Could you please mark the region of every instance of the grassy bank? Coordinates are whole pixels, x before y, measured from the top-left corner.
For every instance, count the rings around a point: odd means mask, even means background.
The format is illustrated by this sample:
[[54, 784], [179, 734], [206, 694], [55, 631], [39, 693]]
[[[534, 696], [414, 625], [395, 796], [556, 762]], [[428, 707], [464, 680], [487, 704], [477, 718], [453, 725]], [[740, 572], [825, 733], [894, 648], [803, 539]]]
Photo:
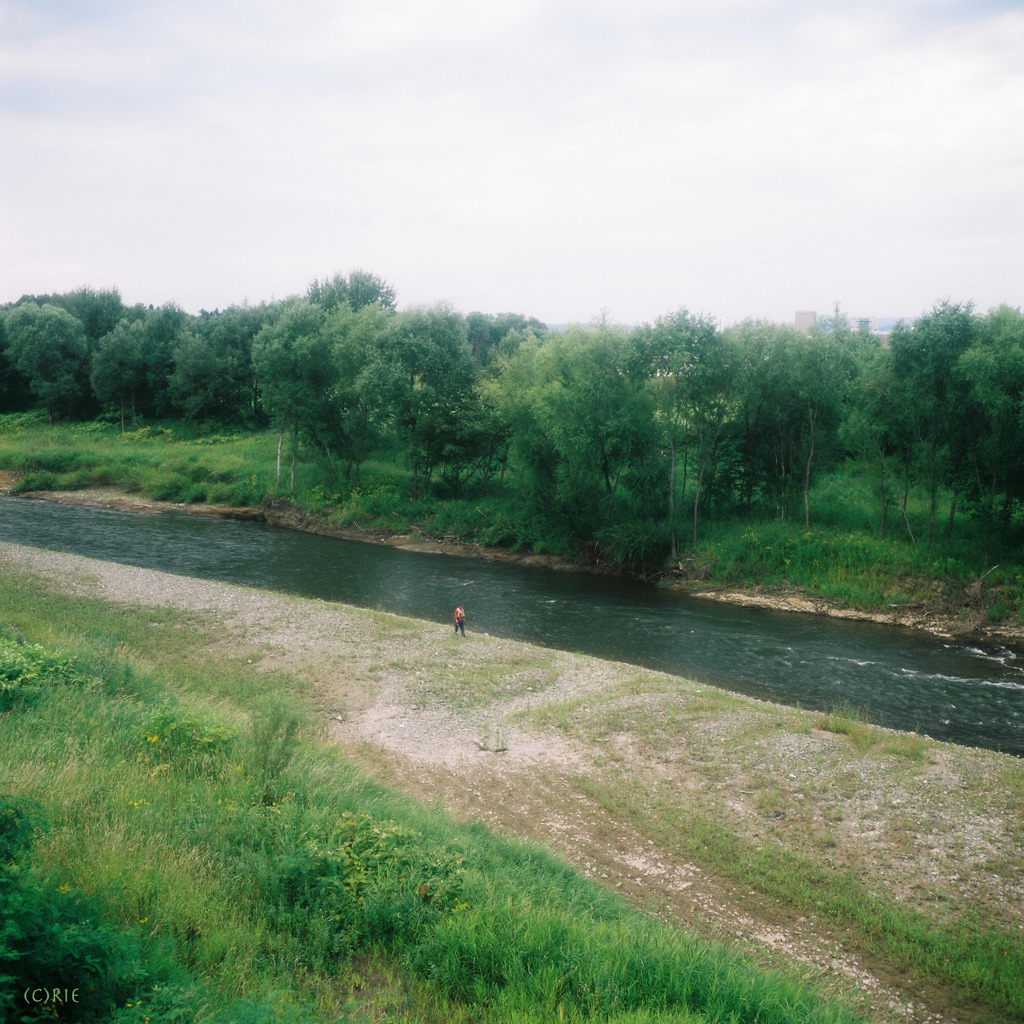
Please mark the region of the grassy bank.
[[229, 434], [199, 430], [193, 425], [181, 423], [142, 427], [121, 435], [119, 428], [103, 422], [48, 425], [38, 414], [0, 415], [0, 467], [17, 475], [16, 491], [70, 490], [93, 487], [113, 487], [158, 501], [219, 504], [240, 507], [257, 505], [273, 487], [273, 463], [277, 444], [268, 434]]
[[[291, 675], [256, 673], [246, 660], [213, 653], [216, 625], [203, 617], [161, 608], [131, 610], [64, 594], [59, 587], [6, 570], [0, 601], [0, 761], [2, 765], [0, 898], [4, 921], [0, 946], [1, 1002], [6, 1020], [235, 1021], [431, 1020], [436, 1021], [703, 1021], [853, 1022], [857, 1015], [795, 979], [764, 972], [738, 954], [657, 923], [539, 849], [497, 838], [479, 827], [461, 826], [369, 781], [317, 735], [309, 686]], [[64, 1003], [42, 1005], [38, 992], [65, 992]]]
[[[496, 482], [487, 494], [464, 499], [425, 497], [412, 500], [409, 471], [386, 461], [366, 462], [354, 489], [328, 477], [322, 466], [299, 460], [292, 491], [290, 462], [286, 451], [280, 484], [276, 478], [277, 438], [272, 432], [231, 434], [180, 422], [144, 427], [122, 435], [115, 425], [100, 422], [51, 426], [35, 413], [0, 416], [0, 469], [14, 474], [14, 493], [110, 487], [156, 501], [249, 507], [278, 492], [304, 515], [318, 518], [327, 528], [356, 526], [600, 561], [614, 568], [615, 553], [592, 545], [583, 553], [550, 533], [518, 497], [511, 476], [499, 494]], [[925, 536], [929, 512], [923, 499], [911, 499], [906, 513], [917, 540], [916, 547], [897, 513], [891, 509], [888, 538], [879, 539], [875, 472], [853, 464], [818, 481], [812, 493], [813, 529], [794, 522], [724, 519], [702, 526], [696, 543], [685, 546], [677, 563], [645, 566], [648, 577], [704, 588], [762, 588], [803, 592], [842, 606], [870, 612], [916, 609], [958, 618], [968, 626], [1024, 624], [1024, 565], [1021, 560], [1022, 537], [1008, 530], [1001, 541], [977, 534], [977, 524], [958, 515], [953, 539], [939, 538], [934, 551], [928, 551]]]
[[[468, 779], [452, 778], [454, 792], [495, 809], [506, 830], [533, 837], [540, 819], [565, 821], [585, 807], [574, 846], [590, 857], [640, 856], [655, 877], [667, 862], [698, 875], [711, 900], [731, 899], [804, 937], [857, 950], [879, 976], [900, 979], [964, 1021], [1024, 1020], [1024, 959], [1016, 916], [1024, 780], [1018, 760], [878, 730], [847, 709], [825, 716], [762, 705], [669, 677], [479, 637], [455, 647], [447, 630], [378, 613], [274, 597], [264, 619], [236, 622], [223, 610], [236, 589], [217, 587], [208, 612], [168, 604], [120, 605], [78, 594], [61, 560], [54, 576], [4, 566], [0, 763], [4, 764], [6, 908], [30, 907], [53, 927], [25, 939], [31, 950], [50, 949], [31, 981], [116, 1001], [120, 1020], [520, 1020], [847, 1021], [859, 1017], [790, 975], [793, 963], [703, 941], [636, 913], [624, 900], [539, 850], [454, 821], [370, 780], [340, 748], [324, 742], [320, 724], [345, 687], [351, 707], [401, 678], [411, 707], [440, 712], [446, 748], [456, 744], [457, 721], [478, 714], [515, 738], [492, 772], [475, 761]], [[594, 765], [517, 774], [513, 761], [524, 715], [551, 749], [564, 736], [596, 750]], [[503, 719], [495, 709], [540, 689], [544, 702]], [[583, 674], [607, 680], [577, 696], [563, 696], [564, 683]], [[113, 591], [126, 600], [132, 571], [111, 566]], [[403, 721], [403, 749], [412, 743], [413, 720], [392, 707], [388, 719]], [[382, 755], [358, 743], [350, 751], [370, 767]], [[239, 589], [230, 607], [251, 609], [254, 597]], [[600, 860], [587, 867], [599, 877], [613, 868]], [[579, 837], [612, 828], [601, 844]], [[280, 647], [267, 647], [268, 632], [288, 638]], [[650, 909], [673, 918], [661, 896]], [[737, 801], [750, 801], [750, 814], [736, 816]], [[883, 1003], [868, 1018], [889, 1019]]]

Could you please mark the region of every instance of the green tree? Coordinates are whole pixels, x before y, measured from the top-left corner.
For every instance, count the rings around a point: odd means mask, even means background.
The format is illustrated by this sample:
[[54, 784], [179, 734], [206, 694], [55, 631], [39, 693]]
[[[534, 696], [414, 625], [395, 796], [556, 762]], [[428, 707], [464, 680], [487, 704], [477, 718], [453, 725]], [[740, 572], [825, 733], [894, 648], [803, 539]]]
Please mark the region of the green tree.
[[145, 365], [143, 353], [144, 337], [144, 325], [140, 320], [130, 324], [123, 319], [111, 332], [101, 338], [92, 358], [92, 367], [90, 378], [94, 393], [101, 402], [119, 404], [122, 434], [125, 432], [125, 417], [126, 403], [131, 405], [135, 415], [135, 397], [145, 380]]
[[[667, 445], [669, 467], [667, 496], [670, 554], [674, 560], [678, 557], [676, 514], [676, 473], [679, 450], [685, 447], [691, 431], [698, 455], [698, 474], [694, 504], [693, 538], [696, 542], [697, 515], [704, 478], [724, 423], [732, 377], [729, 361], [724, 356], [725, 350], [715, 322], [711, 318], [681, 310], [659, 318], [651, 328], [646, 326], [638, 332], [638, 344], [643, 353], [663, 438]], [[687, 488], [684, 471], [683, 492]]]
[[947, 301], [937, 305], [910, 327], [899, 323], [890, 335], [894, 375], [899, 389], [894, 398], [897, 407], [894, 411], [908, 432], [918, 474], [923, 478], [929, 498], [929, 552], [934, 550], [939, 489], [946, 483], [953, 487], [949, 521], [951, 527], [956, 506], [959, 469], [965, 456], [970, 427], [966, 417], [968, 406], [964, 380], [953, 373], [959, 359], [970, 347], [978, 330], [972, 304], [954, 304]]
[[433, 472], [439, 465], [447, 482], [457, 494], [471, 451], [470, 423], [476, 373], [469, 351], [465, 319], [449, 306], [440, 305], [399, 312], [390, 319], [386, 330], [377, 340], [361, 378], [362, 395], [383, 415], [390, 415], [398, 430], [401, 442], [413, 472], [413, 498], [418, 497], [421, 480], [425, 493], [429, 491]]
[[291, 469], [290, 490], [294, 492], [299, 430], [304, 418], [313, 418], [322, 405], [323, 397], [331, 388], [337, 371], [330, 354], [330, 343], [324, 338], [322, 309], [303, 299], [283, 304], [254, 339], [252, 356], [254, 369], [265, 409], [279, 421], [275, 493], [279, 493], [284, 432], [291, 428]]
[[536, 522], [557, 547], [577, 546], [602, 540], [619, 554], [650, 552], [652, 532], [643, 498], [651, 483], [651, 462], [656, 459], [652, 401], [637, 370], [642, 361], [629, 333], [604, 322], [590, 328], [576, 327], [542, 341], [533, 338], [521, 344], [515, 355], [504, 360], [496, 386], [496, 406], [509, 429], [516, 463], [523, 469], [526, 495]]
[[890, 348], [879, 344], [865, 359], [851, 386], [850, 404], [841, 427], [841, 438], [848, 449], [857, 456], [877, 462], [878, 470], [879, 517], [879, 538], [887, 537], [889, 500], [888, 484], [890, 477], [896, 488], [899, 507], [911, 541], [916, 550], [916, 541], [906, 513], [906, 489], [893, 469], [893, 457], [898, 452], [897, 441], [900, 432], [895, 423], [892, 406], [895, 389]]
[[772, 455], [771, 430], [774, 390], [773, 382], [778, 326], [768, 322], [747, 320], [723, 332], [733, 350], [737, 369], [733, 397], [733, 430], [738, 454], [736, 488], [746, 518], [752, 515], [756, 496], [759, 501], [772, 485], [774, 461]]
[[500, 354], [503, 350], [502, 343], [513, 331], [521, 337], [527, 331], [538, 337], [544, 336], [547, 331], [546, 326], [535, 318], [513, 313], [486, 314], [479, 312], [471, 312], [466, 316], [469, 346], [474, 359], [481, 365], [487, 365], [495, 354]]
[[173, 349], [174, 368], [168, 380], [169, 393], [172, 403], [189, 419], [197, 421], [213, 417], [229, 417], [232, 410], [237, 407], [237, 388], [228, 364], [219, 357], [208, 339], [190, 330], [180, 333]]
[[[960, 355], [955, 367], [955, 378], [969, 401], [968, 417], [972, 430], [969, 460], [964, 468], [969, 496], [994, 527], [998, 519], [1004, 524], [1010, 520], [1013, 504], [1024, 496], [1024, 477], [1020, 454], [1024, 447], [1024, 316], [1021, 311], [1004, 305], [982, 318], [970, 347]], [[1001, 494], [1003, 498], [1002, 510], [997, 515], [996, 502]]]
[[33, 302], [40, 306], [50, 304], [68, 312], [82, 324], [87, 348], [86, 356], [79, 365], [75, 409], [77, 415], [92, 415], [96, 410], [92, 407], [93, 397], [89, 377], [92, 363], [91, 359], [100, 339], [114, 329], [118, 322], [128, 314], [117, 288], [100, 290], [84, 286], [69, 292], [23, 297], [19, 304]]
[[845, 405], [856, 367], [853, 343], [848, 325], [838, 317], [830, 324], [816, 325], [808, 335], [794, 338], [792, 367], [796, 392], [802, 411], [802, 442], [804, 469], [804, 529], [810, 531], [810, 490], [815, 457], [822, 446], [822, 437], [834, 438], [842, 420]]
[[396, 295], [393, 287], [382, 278], [368, 271], [358, 269], [351, 272], [348, 276], [338, 273], [322, 281], [315, 278], [307, 289], [306, 298], [326, 312], [330, 312], [342, 303], [347, 303], [353, 310], [357, 311], [375, 302], [390, 314], [396, 311]]
[[221, 384], [216, 404], [220, 407], [220, 415], [227, 419], [239, 419], [257, 423], [261, 413], [258, 387], [252, 363], [252, 341], [270, 317], [270, 309], [264, 304], [257, 306], [232, 306], [222, 311], [209, 312], [201, 311], [194, 324], [194, 331], [208, 343], [218, 364]]
[[141, 319], [143, 323], [143, 355], [145, 366], [145, 382], [138, 403], [143, 415], [164, 416], [171, 413], [175, 404], [172, 397], [170, 380], [175, 368], [174, 351], [189, 330], [193, 319], [172, 302], [160, 307], [144, 309], [134, 306], [130, 312], [131, 319]]
[[32, 393], [28, 381], [23, 374], [19, 372], [8, 357], [7, 353], [8, 345], [7, 338], [6, 317], [0, 314], [0, 412], [20, 411], [30, 408], [32, 403]]
[[52, 304], [69, 312], [81, 322], [90, 350], [94, 349], [100, 339], [112, 331], [128, 312], [117, 289], [97, 290], [86, 285], [69, 292], [25, 298], [39, 305]]
[[356, 488], [362, 462], [381, 430], [383, 423], [364, 376], [371, 354], [388, 328], [389, 314], [379, 303], [369, 303], [355, 311], [347, 302], [338, 305], [325, 318], [321, 329], [323, 345], [316, 350], [329, 364], [321, 366], [315, 399], [304, 422], [304, 430], [314, 450], [324, 459], [328, 473], [334, 479], [338, 478], [341, 469], [335, 457], [345, 460], [348, 485]]
[[69, 410], [81, 395], [81, 381], [88, 350], [84, 330], [80, 321], [65, 310], [51, 304], [40, 306], [27, 302], [12, 309], [7, 316], [7, 357], [28, 381], [33, 394], [45, 404], [51, 424], [54, 420], [58, 405], [66, 404]]

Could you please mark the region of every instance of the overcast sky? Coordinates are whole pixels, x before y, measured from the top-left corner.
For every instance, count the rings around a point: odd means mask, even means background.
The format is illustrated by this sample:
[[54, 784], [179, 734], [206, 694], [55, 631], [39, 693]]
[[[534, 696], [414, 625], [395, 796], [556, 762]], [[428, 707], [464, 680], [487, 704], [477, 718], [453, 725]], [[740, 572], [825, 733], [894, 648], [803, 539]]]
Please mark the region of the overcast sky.
[[463, 311], [521, 312], [547, 322], [588, 321], [605, 310], [615, 320], [639, 324], [684, 306], [730, 323], [751, 315], [790, 322], [797, 308], [829, 313], [835, 300], [851, 315], [915, 316], [943, 299], [1024, 306], [1024, 6], [1019, 2], [885, 0], [836, 4], [806, 0], [266, 0], [0, 0], [0, 303], [33, 293], [116, 286], [127, 303], [177, 303], [190, 312], [303, 293], [312, 279], [363, 267], [393, 284], [401, 307], [446, 301]]

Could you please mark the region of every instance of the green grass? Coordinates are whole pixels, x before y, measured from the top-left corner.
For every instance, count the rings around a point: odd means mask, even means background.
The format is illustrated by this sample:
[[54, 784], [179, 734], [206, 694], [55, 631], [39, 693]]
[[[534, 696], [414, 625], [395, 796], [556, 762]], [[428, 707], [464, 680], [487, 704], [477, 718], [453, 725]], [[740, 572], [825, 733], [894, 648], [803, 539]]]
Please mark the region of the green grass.
[[49, 425], [33, 414], [0, 415], [0, 467], [20, 474], [14, 493], [38, 490], [71, 490], [107, 486], [160, 501], [218, 504], [240, 507], [256, 505], [272, 490], [276, 440], [271, 434], [198, 434], [195, 427], [175, 422], [167, 426], [145, 426], [121, 435], [119, 426], [98, 422]]
[[8, 911], [36, 902], [67, 934], [75, 914], [99, 952], [84, 963], [69, 939], [22, 957], [16, 968], [33, 985], [57, 977], [80, 989], [90, 1019], [130, 1021], [330, 1021], [362, 1013], [398, 1020], [741, 1021], [848, 1022], [856, 1015], [795, 979], [757, 969], [738, 954], [654, 922], [538, 848], [499, 839], [477, 826], [463, 826], [371, 783], [318, 737], [305, 686], [281, 676], [275, 697], [245, 663], [211, 649], [217, 623], [164, 610], [133, 610], [49, 592], [36, 581], [7, 572], [0, 600], [8, 713], [0, 715], [3, 804], [23, 843], [2, 882]]
[[894, 733], [875, 728], [863, 710], [846, 703], [833, 707], [829, 713], [818, 718], [817, 728], [847, 737], [856, 750], [862, 753], [877, 747], [885, 754], [892, 754], [914, 762], [923, 763], [926, 758], [926, 742], [918, 733]]
[[[839, 871], [778, 841], [750, 843], [715, 815], [714, 809], [669, 799], [637, 783], [633, 790], [579, 777], [576, 784], [612, 812], [630, 814], [661, 844], [757, 897], [795, 913], [824, 920], [900, 975], [917, 977], [922, 985], [938, 984], [961, 991], [960, 1008], [979, 1003], [1007, 1020], [1024, 1019], [1024, 949], [1015, 935], [968, 917], [941, 924], [919, 912], [908, 910], [885, 895], [872, 894], [854, 873]], [[979, 1019], [993, 1019], [983, 1010]], [[763, 808], [771, 810], [770, 799]]]

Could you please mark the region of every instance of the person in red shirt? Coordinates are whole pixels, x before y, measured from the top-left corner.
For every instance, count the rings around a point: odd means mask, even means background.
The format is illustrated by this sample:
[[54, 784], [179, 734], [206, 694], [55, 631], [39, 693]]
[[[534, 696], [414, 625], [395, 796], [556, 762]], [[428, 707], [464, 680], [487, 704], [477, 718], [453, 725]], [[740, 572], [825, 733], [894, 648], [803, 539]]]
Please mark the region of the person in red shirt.
[[465, 636], [465, 614], [463, 606], [459, 605], [455, 610], [454, 616], [455, 624], [455, 632], [459, 633], [461, 629], [462, 636]]

